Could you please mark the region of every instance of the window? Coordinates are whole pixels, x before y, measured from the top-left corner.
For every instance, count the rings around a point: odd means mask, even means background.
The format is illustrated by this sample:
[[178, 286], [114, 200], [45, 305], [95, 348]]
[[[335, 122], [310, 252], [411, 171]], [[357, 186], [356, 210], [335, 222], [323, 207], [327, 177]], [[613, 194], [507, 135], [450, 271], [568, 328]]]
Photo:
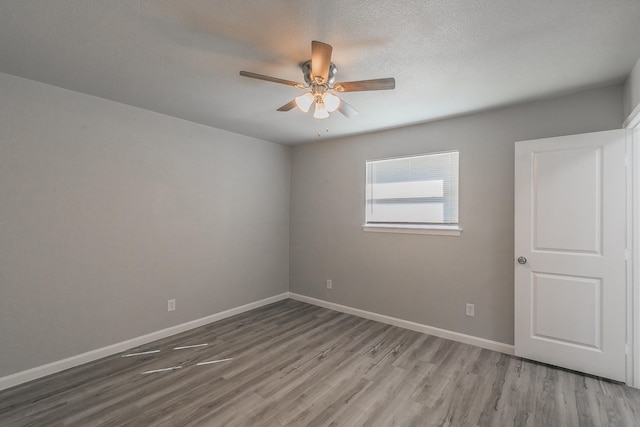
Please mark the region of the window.
[[402, 228], [407, 232], [420, 232], [416, 230], [430, 230], [441, 231], [436, 234], [454, 234], [459, 235], [461, 230], [458, 225], [458, 171], [459, 151], [438, 153], [382, 160], [366, 161], [366, 196], [365, 231], [386, 231], [378, 229], [385, 228], [389, 231], [397, 231]]

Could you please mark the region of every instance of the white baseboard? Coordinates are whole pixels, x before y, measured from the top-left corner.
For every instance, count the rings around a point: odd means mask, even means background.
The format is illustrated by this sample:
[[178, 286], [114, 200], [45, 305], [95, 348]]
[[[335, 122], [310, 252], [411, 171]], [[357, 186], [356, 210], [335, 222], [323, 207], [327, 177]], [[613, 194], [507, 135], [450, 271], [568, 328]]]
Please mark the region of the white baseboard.
[[289, 298], [330, 309], [344, 313], [349, 314], [419, 332], [491, 350], [503, 353], [510, 355], [514, 355], [514, 346], [507, 344], [481, 338], [409, 321], [367, 311], [318, 299], [289, 292]]
[[74, 356], [0, 378], [0, 390], [2, 390], [52, 374], [130, 349], [136, 347], [183, 332], [257, 308], [289, 298], [289, 292], [281, 294], [234, 308], [208, 316], [148, 334]]

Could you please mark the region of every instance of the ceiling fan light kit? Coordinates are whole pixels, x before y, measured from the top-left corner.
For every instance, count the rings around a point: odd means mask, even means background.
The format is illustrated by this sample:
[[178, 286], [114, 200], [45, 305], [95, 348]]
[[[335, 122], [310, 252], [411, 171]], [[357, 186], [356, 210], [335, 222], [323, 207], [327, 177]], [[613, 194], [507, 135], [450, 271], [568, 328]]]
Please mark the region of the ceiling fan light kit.
[[301, 66], [306, 84], [291, 81], [245, 71], [240, 71], [241, 76], [292, 86], [302, 89], [310, 89], [304, 94], [296, 97], [291, 101], [278, 109], [278, 111], [288, 111], [296, 107], [306, 114], [314, 106], [313, 117], [317, 119], [328, 118], [329, 114], [337, 110], [347, 117], [352, 117], [358, 114], [356, 109], [331, 92], [347, 92], [395, 89], [395, 78], [390, 78], [334, 83], [337, 66], [331, 62], [332, 46], [318, 41], [312, 41], [312, 59], [302, 63]]
[[296, 105], [302, 112], [307, 113], [309, 110], [311, 106], [315, 101], [315, 97], [310, 93], [306, 93], [304, 94], [299, 96], [295, 98], [295, 101]]
[[333, 112], [338, 109], [339, 106], [341, 101], [340, 98], [330, 93], [325, 93], [322, 98], [325, 105], [327, 109], [330, 113]]
[[323, 119], [329, 117], [329, 111], [327, 110], [325, 105], [322, 99], [317, 99], [316, 102], [313, 117], [317, 119]]

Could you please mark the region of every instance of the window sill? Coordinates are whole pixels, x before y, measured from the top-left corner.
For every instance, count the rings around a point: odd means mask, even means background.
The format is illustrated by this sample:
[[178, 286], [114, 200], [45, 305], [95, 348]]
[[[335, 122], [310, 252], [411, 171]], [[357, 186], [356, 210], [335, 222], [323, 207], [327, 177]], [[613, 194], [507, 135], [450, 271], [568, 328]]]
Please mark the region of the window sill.
[[398, 224], [366, 224], [362, 226], [363, 231], [370, 232], [396, 233], [407, 234], [420, 234], [437, 235], [460, 236], [463, 230], [459, 226], [435, 225], [420, 225]]

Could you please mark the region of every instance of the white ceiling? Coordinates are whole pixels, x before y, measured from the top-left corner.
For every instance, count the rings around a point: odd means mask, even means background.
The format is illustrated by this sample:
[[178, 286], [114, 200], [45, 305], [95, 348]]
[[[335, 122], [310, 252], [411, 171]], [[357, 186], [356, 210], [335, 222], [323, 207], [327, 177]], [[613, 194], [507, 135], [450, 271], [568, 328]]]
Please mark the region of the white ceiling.
[[[587, 89], [622, 83], [640, 56], [640, 0], [402, 0], [254, 0], [1, 0], [0, 5], [0, 71], [273, 142], [294, 144], [416, 123]], [[329, 119], [317, 120], [295, 109], [285, 113], [275, 110], [303, 91], [293, 87], [240, 77], [238, 71], [245, 70], [295, 81], [304, 81], [298, 64], [310, 58], [311, 40], [320, 40], [333, 46], [333, 62], [338, 66], [337, 82], [395, 76], [396, 90], [348, 93], [340, 95], [361, 113], [350, 120], [336, 112]]]

